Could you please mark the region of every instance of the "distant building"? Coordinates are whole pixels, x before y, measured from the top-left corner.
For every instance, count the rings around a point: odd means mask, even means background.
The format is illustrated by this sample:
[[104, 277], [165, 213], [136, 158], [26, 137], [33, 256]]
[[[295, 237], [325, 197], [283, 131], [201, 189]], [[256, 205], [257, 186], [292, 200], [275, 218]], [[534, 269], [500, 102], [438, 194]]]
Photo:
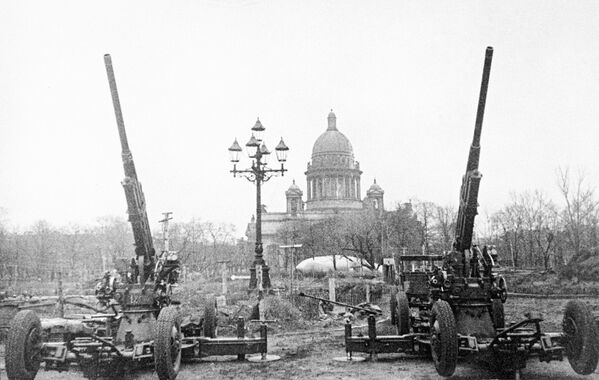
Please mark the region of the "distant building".
[[[355, 160], [352, 146], [348, 138], [336, 128], [336, 115], [331, 111], [328, 116], [328, 125], [326, 131], [317, 138], [313, 146], [311, 161], [307, 163], [306, 178], [306, 202], [303, 198], [304, 193], [294, 180], [286, 192], [286, 210], [282, 212], [269, 212], [263, 206], [262, 215], [262, 236], [265, 258], [268, 265], [275, 268], [279, 265], [279, 247], [281, 243], [277, 241], [277, 232], [287, 221], [298, 220], [321, 220], [342, 213], [349, 213], [371, 208], [384, 211], [384, 192], [375, 180], [366, 193], [366, 197], [361, 200], [361, 173], [359, 162]], [[253, 215], [246, 232], [250, 245], [255, 241], [255, 219]]]

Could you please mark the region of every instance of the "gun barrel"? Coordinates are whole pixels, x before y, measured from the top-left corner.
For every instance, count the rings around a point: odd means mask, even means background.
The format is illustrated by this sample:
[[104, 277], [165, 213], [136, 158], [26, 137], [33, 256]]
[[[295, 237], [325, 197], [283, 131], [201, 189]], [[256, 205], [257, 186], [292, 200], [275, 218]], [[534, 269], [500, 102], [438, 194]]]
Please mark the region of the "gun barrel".
[[131, 155], [125, 128], [115, 77], [110, 54], [104, 54], [104, 60], [107, 74], [111, 93], [114, 110], [119, 134], [126, 177], [137, 178], [135, 169]]
[[122, 113], [120, 103], [115, 77], [110, 54], [104, 54], [104, 60], [107, 74], [114, 108], [119, 133], [120, 137], [121, 145], [123, 153], [129, 152], [128, 139], [127, 141], [126, 132], [124, 126], [124, 122]]
[[145, 283], [147, 279], [151, 276], [155, 263], [155, 251], [153, 244], [151, 233], [147, 216], [145, 200], [141, 185], [138, 180], [132, 155], [129, 148], [122, 113], [110, 54], [104, 54], [104, 60], [107, 74], [118, 128], [122, 151], [122, 161], [124, 169], [125, 178], [121, 183], [124, 189], [127, 203], [129, 218], [132, 227], [135, 243], [135, 250], [139, 272], [140, 283]]
[[369, 314], [376, 315], [382, 314], [381, 313], [381, 312], [373, 310], [347, 304], [339, 302], [328, 300], [318, 297], [306, 294], [302, 292], [298, 295], [303, 297], [315, 299], [326, 303], [337, 304], [335, 305], [343, 306], [348, 308], [365, 312]]
[[470, 248], [472, 243], [474, 221], [477, 214], [478, 196], [480, 181], [482, 176], [478, 170], [480, 153], [480, 142], [483, 119], [493, 53], [493, 47], [487, 47], [486, 51], [476, 119], [474, 135], [467, 162], [466, 172], [462, 179], [462, 184], [460, 192], [460, 201], [458, 214], [456, 223], [455, 244], [455, 248], [460, 252]]
[[480, 150], [480, 143], [482, 127], [488, 87], [493, 54], [493, 47], [486, 47], [485, 58], [480, 91], [473, 139], [470, 150], [470, 153], [466, 171], [470, 171], [478, 169]]

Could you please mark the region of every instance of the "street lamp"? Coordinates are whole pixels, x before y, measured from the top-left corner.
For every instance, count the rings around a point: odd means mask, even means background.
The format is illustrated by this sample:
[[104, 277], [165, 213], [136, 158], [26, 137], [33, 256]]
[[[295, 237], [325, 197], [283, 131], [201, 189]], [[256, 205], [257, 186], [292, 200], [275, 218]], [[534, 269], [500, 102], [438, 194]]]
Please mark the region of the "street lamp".
[[277, 159], [281, 164], [280, 169], [272, 169], [267, 167], [267, 159], [271, 152], [268, 149], [262, 139], [262, 134], [265, 129], [259, 119], [252, 128], [252, 134], [246, 146], [248, 157], [252, 160], [251, 167], [247, 169], [239, 170], [236, 166], [239, 161], [239, 156], [242, 150], [236, 138], [229, 149], [230, 159], [233, 164], [233, 177], [239, 175], [256, 184], [256, 227], [255, 258], [252, 266], [250, 269], [250, 282], [249, 289], [252, 290], [257, 287], [256, 267], [262, 267], [262, 286], [264, 290], [270, 288], [269, 268], [266, 264], [263, 258], [263, 254], [261, 222], [262, 207], [261, 200], [261, 184], [267, 181], [272, 177], [280, 173], [282, 177], [287, 169], [284, 168], [284, 162], [286, 161], [288, 148], [281, 137], [279, 144], [275, 148]]

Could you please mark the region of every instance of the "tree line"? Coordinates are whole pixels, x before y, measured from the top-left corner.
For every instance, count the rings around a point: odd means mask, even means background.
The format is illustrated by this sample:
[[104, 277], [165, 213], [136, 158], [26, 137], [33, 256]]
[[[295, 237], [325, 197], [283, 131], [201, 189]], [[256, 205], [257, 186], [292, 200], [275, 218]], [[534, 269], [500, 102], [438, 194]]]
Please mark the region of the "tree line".
[[[583, 174], [574, 175], [567, 169], [558, 169], [556, 180], [561, 197], [556, 203], [539, 190], [526, 191], [511, 194], [510, 202], [489, 216], [478, 215], [475, 224], [475, 242], [481, 245], [494, 245], [498, 251], [501, 265], [515, 267], [576, 272], [579, 264], [591, 258], [598, 258], [599, 201], [596, 196], [594, 187], [590, 185]], [[357, 213], [345, 214], [341, 213], [322, 220], [311, 220], [301, 216], [286, 223], [278, 232], [278, 239], [284, 244], [303, 244], [299, 259], [323, 255], [355, 256], [361, 259], [367, 267], [376, 268], [382, 263], [383, 258], [403, 253], [412, 254], [416, 253], [437, 254], [452, 250], [458, 206], [441, 206], [431, 202], [413, 200], [406, 203], [397, 204], [392, 210], [382, 212], [375, 209], [366, 209]]]
[[490, 217], [489, 229], [484, 235], [485, 239], [498, 245], [501, 249], [505, 263], [515, 267], [526, 267], [547, 270], [558, 270], [570, 276], [575, 275], [579, 269], [586, 273], [589, 268], [585, 268], [584, 262], [590, 259], [599, 257], [598, 249], [599, 203], [595, 191], [595, 187], [590, 184], [583, 173], [573, 175], [569, 169], [559, 168], [556, 180], [561, 198], [556, 202], [547, 198], [540, 190], [528, 191], [512, 195], [509, 203]]
[[[561, 197], [556, 201], [550, 199], [541, 191], [535, 190], [512, 194], [509, 203], [490, 215], [477, 215], [474, 241], [481, 245], [496, 245], [502, 266], [560, 271], [572, 276], [598, 269], [589, 275], [599, 277], [598, 233], [599, 229], [599, 203], [594, 188], [581, 173], [574, 175], [567, 169], [559, 169], [555, 178]], [[354, 256], [360, 258], [365, 266], [376, 270], [384, 258], [403, 253], [419, 253], [436, 254], [451, 250], [454, 237], [457, 206], [442, 206], [431, 202], [412, 200], [397, 205], [391, 210], [366, 209], [358, 213], [346, 214], [340, 213], [326, 219], [312, 220], [300, 216], [287, 222], [279, 229], [277, 239], [282, 244], [302, 244], [303, 248], [296, 252], [296, 263], [301, 259], [323, 255]], [[130, 225], [124, 217], [106, 216], [97, 219], [94, 225], [71, 224], [65, 227], [56, 227], [45, 221], [39, 221], [24, 229], [10, 229], [5, 221], [0, 220], [0, 280], [34, 279], [53, 280], [59, 271], [66, 277], [82, 280], [91, 280], [102, 275], [103, 271], [127, 264], [133, 255], [133, 238]], [[188, 221], [171, 223], [169, 230], [171, 250], [176, 251], [182, 263], [191, 271], [196, 271], [208, 276], [218, 276], [223, 260], [233, 272], [247, 270], [253, 259], [253, 242], [235, 238], [234, 225], [193, 219]], [[159, 227], [153, 233], [154, 243], [158, 253], [163, 248], [162, 233]], [[291, 265], [290, 258], [286, 256], [285, 268]]]
[[[5, 281], [33, 280], [48, 281], [54, 280], [59, 272], [65, 278], [84, 280], [93, 280], [98, 278], [106, 271], [114, 268], [125, 269], [134, 255], [133, 237], [130, 224], [124, 217], [106, 216], [97, 219], [94, 225], [71, 224], [65, 227], [56, 227], [44, 220], [38, 221], [28, 227], [21, 230], [8, 228], [6, 223], [0, 223], [0, 278]], [[247, 268], [251, 259], [246, 253], [246, 243], [235, 239], [234, 225], [193, 219], [186, 222], [174, 222], [169, 225], [170, 250], [176, 252], [182, 262], [188, 270], [216, 275], [220, 268], [219, 262], [227, 260], [231, 268]], [[159, 226], [152, 234], [156, 251], [161, 253], [163, 246], [162, 231]]]

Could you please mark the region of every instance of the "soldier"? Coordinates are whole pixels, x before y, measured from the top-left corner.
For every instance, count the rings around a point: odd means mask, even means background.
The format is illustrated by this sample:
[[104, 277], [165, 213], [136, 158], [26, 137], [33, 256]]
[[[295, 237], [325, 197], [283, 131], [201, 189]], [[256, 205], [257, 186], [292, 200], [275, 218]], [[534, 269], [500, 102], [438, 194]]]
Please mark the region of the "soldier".
[[481, 253], [479, 248], [478, 245], [472, 245], [471, 253], [472, 255], [470, 259], [470, 277], [480, 277], [480, 259]]

